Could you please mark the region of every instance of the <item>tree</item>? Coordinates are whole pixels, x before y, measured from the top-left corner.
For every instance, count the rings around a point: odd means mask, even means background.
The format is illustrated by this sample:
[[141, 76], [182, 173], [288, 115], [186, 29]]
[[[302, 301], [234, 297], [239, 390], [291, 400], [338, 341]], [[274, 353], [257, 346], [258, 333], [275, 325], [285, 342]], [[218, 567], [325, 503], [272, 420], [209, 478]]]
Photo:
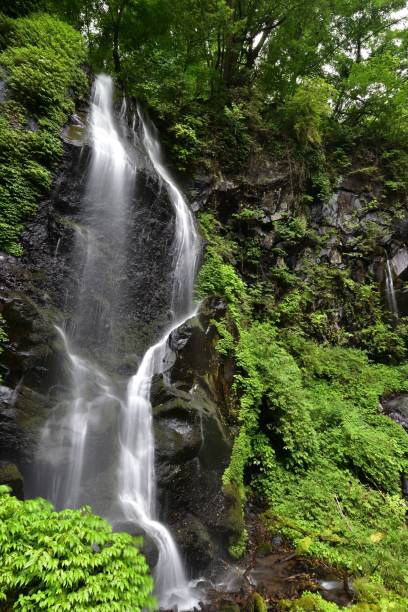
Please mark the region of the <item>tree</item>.
[[27, 15], [28, 14], [35, 11], [44, 10], [45, 6], [45, 2], [42, 0], [14, 0], [12, 3], [8, 0], [0, 0], [0, 11], [6, 15], [14, 18]]
[[51, 504], [41, 499], [31, 500], [23, 502], [9, 495], [9, 487], [0, 486], [0, 599], [8, 609], [30, 611], [45, 610], [74, 610], [78, 612], [92, 611], [96, 609], [112, 612], [130, 609], [135, 612], [156, 607], [152, 597], [153, 581], [149, 575], [147, 563], [137, 548], [139, 542], [128, 534], [112, 532], [110, 525], [102, 519], [91, 514], [90, 509], [54, 511]]

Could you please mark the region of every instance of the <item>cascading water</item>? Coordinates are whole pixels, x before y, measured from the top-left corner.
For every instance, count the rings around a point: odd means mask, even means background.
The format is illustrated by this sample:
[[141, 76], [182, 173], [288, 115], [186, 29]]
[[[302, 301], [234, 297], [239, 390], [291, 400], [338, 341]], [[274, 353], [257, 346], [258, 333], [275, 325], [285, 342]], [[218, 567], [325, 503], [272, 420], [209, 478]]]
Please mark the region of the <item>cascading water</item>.
[[397, 317], [399, 316], [398, 306], [396, 296], [393, 279], [393, 275], [390, 261], [388, 258], [386, 261], [386, 293], [389, 306], [394, 315]]
[[[56, 328], [63, 342], [67, 359], [68, 393], [62, 397], [49, 418], [43, 431], [38, 454], [38, 485], [34, 491], [51, 499], [58, 508], [75, 507], [83, 503], [91, 503], [97, 508], [96, 493], [87, 491], [87, 481], [96, 478], [100, 463], [94, 441], [97, 437], [101, 422], [110, 413], [120, 413], [121, 402], [110, 379], [92, 357], [103, 347], [106, 354], [114, 351], [116, 332], [116, 315], [121, 292], [120, 285], [125, 256], [126, 229], [130, 199], [135, 177], [135, 166], [119, 136], [115, 125], [112, 105], [113, 83], [109, 76], [101, 75], [95, 82], [90, 118], [90, 135], [92, 154], [83, 201], [83, 207], [80, 226], [75, 226], [74, 267], [78, 269], [72, 319], [65, 329]], [[84, 346], [93, 350], [90, 357], [82, 355]]]
[[166, 609], [176, 605], [181, 610], [191, 610], [197, 601], [191, 595], [176, 546], [168, 530], [161, 524], [154, 520], [155, 505], [154, 439], [152, 425], [152, 411], [150, 396], [153, 375], [163, 372], [163, 365], [169, 337], [173, 331], [194, 314], [192, 298], [199, 243], [192, 216], [183, 196], [171, 178], [161, 160], [160, 149], [158, 141], [139, 111], [139, 120], [142, 127], [144, 145], [154, 168], [167, 191], [174, 208], [175, 216], [174, 260], [172, 285], [171, 306], [173, 321], [158, 342], [147, 350], [137, 372], [128, 383], [127, 400], [124, 406], [121, 433], [121, 458], [119, 492], [119, 499], [127, 520], [136, 522], [146, 530], [156, 543], [159, 554], [156, 570], [156, 587], [160, 600]]
[[[126, 272], [126, 233], [136, 175], [136, 153], [126, 140], [127, 128], [122, 115], [118, 126], [113, 113], [113, 86], [111, 78], [101, 74], [96, 80], [91, 110], [90, 127], [92, 156], [80, 227], [76, 229], [77, 267], [79, 271], [78, 291], [73, 322], [67, 329], [56, 328], [64, 344], [70, 379], [69, 392], [54, 409], [44, 428], [38, 454], [38, 472], [41, 482], [34, 493], [49, 497], [58, 507], [76, 507], [87, 502], [116, 525], [129, 524], [142, 530], [156, 543], [158, 559], [155, 569], [156, 593], [162, 607], [190, 611], [198, 602], [188, 583], [176, 545], [168, 529], [157, 520], [155, 510], [156, 487], [152, 409], [150, 395], [153, 376], [163, 372], [169, 337], [174, 330], [195, 313], [192, 297], [199, 245], [192, 215], [182, 194], [175, 184], [162, 162], [158, 140], [153, 127], [138, 113], [141, 132], [139, 146], [143, 147], [162, 189], [166, 191], [174, 211], [174, 239], [171, 248], [171, 288], [168, 306], [171, 312], [171, 321], [157, 342], [146, 350], [136, 374], [130, 378], [124, 398], [119, 385], [96, 360], [102, 353], [115, 353], [116, 326]], [[107, 455], [116, 475], [116, 492], [113, 503], [100, 504], [98, 485], [101, 463], [106, 462]], [[108, 433], [101, 434], [101, 423], [109, 419]]]

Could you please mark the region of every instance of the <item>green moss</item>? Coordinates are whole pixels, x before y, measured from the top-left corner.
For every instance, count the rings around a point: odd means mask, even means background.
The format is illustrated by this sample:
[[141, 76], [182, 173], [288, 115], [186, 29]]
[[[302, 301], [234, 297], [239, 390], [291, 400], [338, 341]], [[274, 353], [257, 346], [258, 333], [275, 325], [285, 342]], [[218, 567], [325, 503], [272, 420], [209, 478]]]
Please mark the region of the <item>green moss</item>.
[[[7, 19], [7, 32], [2, 44], [5, 49], [0, 55], [0, 70], [6, 83], [7, 95], [0, 108], [0, 211], [2, 220], [0, 224], [0, 249], [17, 256], [22, 252], [19, 237], [23, 228], [24, 219], [35, 212], [40, 198], [50, 190], [51, 176], [62, 154], [62, 146], [59, 136], [59, 132], [67, 117], [74, 109], [73, 101], [68, 95], [68, 88], [74, 96], [83, 96], [87, 89], [86, 77], [80, 66], [86, 56], [81, 35], [68, 25], [48, 15], [35, 15], [31, 17], [13, 20]], [[34, 131], [28, 129], [26, 123], [28, 118], [34, 119], [39, 127]]]
[[340, 609], [336, 604], [323, 600], [320, 595], [308, 592], [305, 592], [302, 597], [294, 601], [282, 600], [279, 604], [279, 608], [280, 612], [336, 612]]
[[229, 550], [232, 557], [239, 558], [244, 554], [246, 548], [247, 538], [243, 508], [243, 489], [238, 487], [234, 482], [226, 481], [224, 485], [224, 494], [226, 502], [226, 508], [225, 517], [223, 523], [226, 530], [230, 533]]
[[228, 550], [230, 555], [235, 559], [239, 559], [243, 557], [245, 553], [247, 548], [248, 538], [248, 533], [245, 527], [236, 539], [234, 543], [229, 546]]
[[18, 468], [15, 464], [9, 463], [0, 468], [0, 484], [9, 483], [15, 481], [22, 480], [22, 476]]
[[[292, 540], [300, 554], [310, 554], [345, 568], [355, 575], [380, 575], [387, 590], [403, 594], [408, 590], [405, 581], [405, 559], [408, 554], [408, 534], [405, 524], [406, 505], [401, 497], [400, 479], [408, 464], [408, 439], [403, 429], [378, 412], [379, 399], [385, 394], [408, 389], [408, 366], [373, 364], [363, 350], [318, 343], [307, 337], [303, 328], [305, 291], [298, 289], [286, 295], [274, 319], [275, 323], [251, 321], [251, 293], [230, 264], [225, 263], [219, 253], [210, 250], [203, 276], [205, 293], [224, 296], [227, 304], [227, 317], [216, 325], [220, 335], [219, 354], [234, 356], [237, 369], [233, 389], [239, 408], [240, 430], [234, 442], [230, 463], [223, 476], [225, 490], [234, 492], [234, 520], [237, 528], [229, 550], [238, 557], [245, 551], [246, 537], [244, 507], [248, 492], [254, 488], [270, 507], [264, 519], [271, 532], [279, 531]], [[371, 286], [359, 287], [347, 276], [337, 272], [335, 276], [343, 291], [349, 291], [363, 303], [368, 303], [375, 294]], [[327, 325], [327, 312], [310, 309], [309, 334]], [[237, 324], [238, 334], [231, 333], [230, 316]]]
[[405, 612], [408, 604], [408, 600], [397, 596], [390, 600], [389, 595], [385, 590], [376, 589], [372, 584], [377, 598], [375, 601], [362, 601], [350, 606], [346, 608], [341, 608], [334, 603], [326, 601], [318, 594], [307, 592], [303, 593], [301, 597], [295, 600], [283, 600], [279, 602], [279, 612], [337, 612], [340, 610], [348, 610], [351, 612]]
[[259, 593], [255, 592], [251, 595], [251, 597], [249, 603], [247, 606], [247, 612], [267, 612], [267, 606], [264, 599]]

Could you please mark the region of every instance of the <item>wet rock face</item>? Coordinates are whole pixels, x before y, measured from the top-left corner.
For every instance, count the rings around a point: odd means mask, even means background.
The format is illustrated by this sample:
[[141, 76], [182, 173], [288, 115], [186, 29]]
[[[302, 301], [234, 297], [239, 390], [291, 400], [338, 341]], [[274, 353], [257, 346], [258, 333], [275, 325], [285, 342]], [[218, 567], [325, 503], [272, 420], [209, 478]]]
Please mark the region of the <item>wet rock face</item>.
[[54, 327], [65, 301], [65, 286], [70, 274], [70, 250], [72, 246], [72, 229], [65, 221], [68, 212], [77, 210], [82, 187], [82, 179], [79, 171], [80, 149], [66, 146], [61, 166], [55, 178], [51, 197], [40, 204], [37, 215], [29, 220], [22, 238], [24, 254], [21, 258], [3, 257], [0, 269], [0, 311], [4, 319], [9, 340], [0, 358], [0, 375], [5, 386], [9, 391], [0, 402], [0, 456], [2, 460], [16, 463], [23, 472], [25, 465], [31, 461], [39, 430], [52, 404], [55, 383], [63, 380], [59, 357], [59, 350]]
[[[20, 259], [0, 254], [0, 311], [5, 320], [9, 340], [0, 358], [0, 375], [6, 388], [10, 389], [9, 400], [4, 395], [0, 410], [0, 457], [18, 464], [21, 468], [30, 463], [40, 426], [55, 403], [66, 380], [61, 341], [55, 329], [55, 324], [66, 325], [73, 321], [78, 281], [76, 266], [76, 229], [81, 222], [81, 214], [86, 186], [86, 173], [90, 157], [89, 147], [78, 135], [82, 128], [74, 117], [74, 123], [63, 130], [71, 137], [65, 140], [63, 157], [48, 199], [40, 203], [37, 214], [27, 222], [22, 239], [24, 254]], [[128, 238], [128, 268], [121, 282], [126, 289], [118, 317], [122, 323], [117, 332], [118, 349], [110, 362], [103, 365], [123, 376], [133, 375], [147, 343], [156, 337], [168, 317], [166, 295], [169, 285], [168, 263], [173, 233], [172, 211], [165, 194], [160, 191], [156, 179], [147, 168], [137, 175]], [[103, 347], [96, 347], [103, 357], [106, 352]], [[73, 129], [78, 140], [73, 143]]]
[[382, 409], [383, 413], [387, 415], [397, 423], [403, 427], [408, 434], [408, 394], [400, 394], [393, 397], [385, 398], [382, 402]]
[[216, 562], [225, 557], [230, 533], [226, 518], [228, 510], [222, 487], [222, 474], [229, 462], [231, 445], [224, 420], [226, 412], [225, 399], [220, 379], [221, 373], [219, 361], [214, 347], [215, 331], [210, 324], [210, 314], [214, 312], [214, 305], [204, 305], [200, 313], [174, 333], [171, 339], [173, 358], [166, 383], [159, 379], [155, 381], [152, 398], [155, 428], [159, 512], [162, 519], [169, 524], [186, 560], [187, 567], [195, 573], [208, 573], [211, 565], [215, 571]]
[[408, 275], [408, 249], [405, 247], [399, 249], [394, 255], [391, 260], [391, 264], [395, 273], [398, 277], [406, 280]]
[[[90, 152], [81, 135], [82, 128], [75, 119], [72, 129], [65, 129], [64, 155], [49, 198], [40, 204], [38, 214], [28, 221], [23, 237], [24, 255], [19, 259], [2, 255], [0, 273], [0, 309], [5, 319], [9, 340], [0, 358], [0, 373], [2, 380], [0, 391], [0, 479], [10, 484], [19, 496], [24, 495], [22, 473], [26, 479], [25, 488], [30, 495], [30, 483], [34, 481], [33, 459], [43, 425], [65, 393], [68, 381], [64, 360], [64, 348], [54, 324], [66, 325], [73, 321], [78, 280], [75, 257], [76, 229], [81, 220], [81, 206], [86, 188], [85, 178]], [[153, 402], [155, 426], [158, 485], [158, 509], [161, 520], [169, 525], [187, 561], [188, 571], [207, 571], [216, 559], [225, 555], [229, 534], [224, 515], [226, 511], [221, 476], [229, 461], [231, 445], [222, 416], [225, 406], [225, 387], [224, 372], [214, 349], [215, 331], [209, 322], [223, 306], [213, 303], [172, 335], [165, 379], [159, 378], [155, 381]], [[92, 347], [92, 339], [84, 339], [84, 346], [98, 351], [103, 366], [117, 378], [119, 387], [125, 392], [126, 381], [136, 370], [146, 346], [157, 338], [169, 316], [167, 309], [170, 284], [169, 265], [174, 231], [172, 210], [165, 193], [159, 186], [155, 177], [147, 166], [138, 173], [129, 231], [126, 274], [122, 280], [123, 298], [118, 315], [117, 349], [109, 360], [104, 357], [104, 347]], [[117, 476], [109, 468], [109, 457], [104, 457], [97, 480], [101, 492], [101, 505], [94, 510], [104, 512], [103, 490], [110, 497]], [[102, 453], [104, 436], [116, 436], [110, 419], [104, 417], [105, 430], [100, 430], [97, 441]], [[155, 552], [152, 548], [148, 554], [154, 560]]]
[[23, 486], [23, 478], [18, 468], [15, 464], [0, 461], [0, 482], [1, 484], [9, 486], [13, 495], [20, 499], [24, 499]]

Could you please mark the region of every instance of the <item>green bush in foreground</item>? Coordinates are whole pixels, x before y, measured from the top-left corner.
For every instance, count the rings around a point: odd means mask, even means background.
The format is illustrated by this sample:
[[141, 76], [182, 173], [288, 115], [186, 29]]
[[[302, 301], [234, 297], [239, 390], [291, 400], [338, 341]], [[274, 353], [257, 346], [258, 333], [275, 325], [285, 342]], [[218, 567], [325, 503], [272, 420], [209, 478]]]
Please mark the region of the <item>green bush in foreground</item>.
[[31, 500], [23, 502], [9, 495], [8, 487], [0, 486], [0, 603], [1, 609], [31, 612], [42, 610], [64, 610], [109, 612], [129, 610], [133, 612], [156, 607], [152, 596], [153, 584], [146, 561], [137, 548], [138, 541], [127, 533], [114, 533], [106, 521], [92, 514], [88, 508], [55, 512], [50, 503], [42, 499]]

